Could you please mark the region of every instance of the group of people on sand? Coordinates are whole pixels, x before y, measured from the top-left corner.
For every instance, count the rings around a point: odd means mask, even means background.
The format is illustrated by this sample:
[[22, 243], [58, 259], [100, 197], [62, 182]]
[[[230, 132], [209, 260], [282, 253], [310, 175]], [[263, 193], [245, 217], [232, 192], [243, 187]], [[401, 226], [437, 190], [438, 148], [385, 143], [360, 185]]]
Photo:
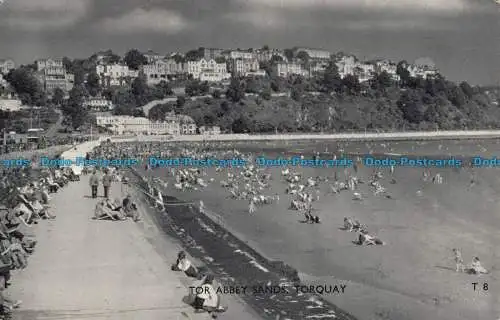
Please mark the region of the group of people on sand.
[[453, 247], [452, 251], [454, 255], [454, 258], [456, 266], [456, 272], [463, 272], [476, 275], [487, 274], [490, 272], [482, 266], [480, 260], [477, 256], [473, 257], [471, 264], [467, 266], [464, 263], [464, 261], [462, 255], [461, 250]]
[[4, 196], [0, 203], [0, 319], [12, 319], [12, 310], [20, 307], [21, 301], [14, 300], [8, 296], [6, 290], [11, 283], [11, 270], [27, 268], [28, 259], [35, 250], [37, 242], [32, 231], [33, 226], [43, 220], [53, 220], [57, 217], [51, 213], [49, 204], [52, 194], [57, 192], [71, 181], [77, 181], [78, 179], [70, 168], [56, 169], [46, 169], [14, 168], [10, 170], [4, 170], [4, 175], [0, 184], [0, 193]]
[[127, 183], [127, 181], [112, 168], [105, 168], [102, 178], [99, 175], [97, 169], [93, 169], [92, 173], [89, 179], [89, 183], [91, 188], [92, 198], [97, 198], [98, 194], [98, 186], [102, 183], [104, 192], [103, 197], [105, 199], [100, 200], [96, 205], [93, 218], [95, 220], [102, 220], [121, 221], [126, 220], [129, 218], [136, 222], [140, 221], [140, 216], [138, 210], [137, 204], [133, 202], [130, 194], [128, 194], [121, 201], [116, 198], [114, 200], [110, 199], [110, 189], [113, 182], [116, 181], [122, 183]]
[[[114, 156], [145, 157], [153, 156], [168, 157], [189, 157], [198, 159], [215, 158], [241, 158], [247, 162], [237, 170], [221, 168], [215, 170], [216, 174], [220, 176], [220, 186], [229, 192], [228, 198], [232, 200], [246, 200], [248, 204], [248, 213], [255, 214], [261, 206], [279, 202], [278, 193], [270, 193], [272, 176], [266, 168], [253, 165], [254, 156], [251, 152], [243, 153], [233, 148], [226, 148], [222, 145], [212, 146], [201, 144], [192, 144], [175, 148], [166, 149], [164, 145], [151, 143], [140, 143], [136, 144], [125, 144], [118, 148], [111, 144], [97, 151], [97, 156], [113, 154]], [[292, 168], [285, 168], [281, 173], [281, 180], [286, 185], [285, 194], [292, 196], [290, 209], [296, 210], [305, 217], [305, 223], [315, 224], [322, 223], [314, 203], [319, 200], [321, 187], [326, 183], [329, 191], [334, 195], [347, 190], [353, 194], [352, 200], [363, 201], [364, 197], [359, 185], [366, 183], [356, 176], [360, 173], [361, 159], [357, 158], [353, 163], [352, 173], [347, 167], [344, 171], [345, 180], [341, 179], [336, 170], [333, 177], [302, 177], [303, 173]], [[177, 169], [171, 168], [168, 173], [175, 178], [175, 183], [170, 184], [178, 191], [202, 190], [214, 182], [214, 177], [205, 181], [207, 173], [205, 169], [193, 168], [187, 168]], [[381, 168], [375, 168], [368, 179], [367, 186], [372, 189], [374, 197], [381, 195], [388, 199], [394, 199], [383, 183], [396, 184], [395, 174], [396, 168], [391, 165], [387, 173], [389, 177], [385, 178]], [[353, 243], [364, 246], [387, 244], [377, 236], [368, 232], [367, 227], [354, 218], [344, 217], [344, 230], [356, 232], [357, 236]], [[433, 172], [429, 169], [423, 169], [423, 180], [439, 185], [445, 182], [440, 172]], [[472, 273], [481, 274], [485, 271], [478, 267], [479, 259], [475, 259], [471, 265]], [[161, 199], [161, 193], [154, 186], [150, 191], [153, 200]], [[200, 200], [200, 211], [207, 209]], [[320, 157], [317, 152], [315, 157]]]
[[218, 313], [223, 312], [227, 309], [221, 305], [221, 298], [214, 286], [214, 276], [211, 274], [202, 274], [187, 256], [184, 251], [179, 251], [176, 262], [172, 265], [171, 270], [182, 272], [187, 276], [196, 279], [190, 287], [188, 298], [188, 301], [197, 313], [207, 313], [211, 314], [213, 318], [216, 318]]

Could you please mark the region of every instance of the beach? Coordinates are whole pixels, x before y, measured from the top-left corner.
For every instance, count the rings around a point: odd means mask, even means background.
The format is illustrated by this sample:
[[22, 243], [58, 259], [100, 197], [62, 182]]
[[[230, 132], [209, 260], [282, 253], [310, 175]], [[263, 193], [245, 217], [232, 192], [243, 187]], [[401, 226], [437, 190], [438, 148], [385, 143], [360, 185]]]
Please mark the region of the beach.
[[[315, 206], [322, 220], [320, 226], [299, 223], [304, 218], [295, 211], [288, 210], [291, 197], [283, 193], [287, 185], [281, 181], [280, 168], [265, 169], [272, 174], [272, 186], [267, 194], [280, 193], [280, 202], [261, 207], [252, 215], [248, 214], [248, 201], [229, 199], [227, 191], [220, 187], [219, 181], [225, 178], [224, 171], [216, 173], [214, 168], [207, 169], [207, 181], [211, 176], [216, 180], [203, 191], [180, 192], [171, 187], [166, 194], [188, 201], [203, 201], [207, 209], [218, 214], [226, 227], [265, 257], [286, 262], [299, 270], [303, 282], [333, 284], [345, 281], [348, 285], [344, 294], [323, 297], [360, 319], [455, 319], [491, 319], [499, 316], [498, 296], [493, 289], [486, 291], [472, 289], [472, 282], [487, 283], [494, 289], [498, 277], [495, 265], [499, 263], [495, 245], [500, 240], [496, 230], [500, 224], [500, 220], [497, 214], [499, 182], [497, 168], [467, 169], [433, 169], [433, 174], [439, 172], [445, 181], [441, 185], [422, 181], [422, 168], [401, 168], [395, 170], [394, 177], [396, 184], [385, 184], [393, 199], [374, 195], [367, 185], [360, 185], [359, 191], [364, 197], [364, 201], [352, 201], [352, 192], [344, 192], [334, 195], [322, 195]], [[441, 157], [450, 156], [471, 157], [476, 155], [493, 156], [497, 140], [479, 143], [475, 141], [463, 142], [403, 143], [381, 145], [351, 144], [343, 147], [345, 153], [366, 153], [368, 148], [374, 153], [407, 154]], [[388, 243], [385, 247], [358, 247], [352, 243], [357, 235], [340, 230], [344, 216], [353, 216], [369, 226], [370, 230]], [[455, 247], [461, 248], [467, 264], [474, 256], [479, 256], [491, 274], [478, 277], [456, 272], [451, 251]], [[304, 177], [333, 176], [335, 169], [300, 168]], [[295, 146], [289, 144], [286, 149], [306, 153], [311, 149], [322, 151], [329, 146], [319, 149], [316, 145]], [[144, 174], [168, 179], [167, 169], [155, 169]], [[374, 169], [361, 166], [357, 176], [367, 178]], [[261, 145], [265, 155], [270, 158], [278, 155]], [[389, 168], [381, 170], [386, 178], [390, 176]], [[476, 182], [470, 187], [472, 174]], [[343, 176], [343, 169], [338, 169], [339, 176]]]

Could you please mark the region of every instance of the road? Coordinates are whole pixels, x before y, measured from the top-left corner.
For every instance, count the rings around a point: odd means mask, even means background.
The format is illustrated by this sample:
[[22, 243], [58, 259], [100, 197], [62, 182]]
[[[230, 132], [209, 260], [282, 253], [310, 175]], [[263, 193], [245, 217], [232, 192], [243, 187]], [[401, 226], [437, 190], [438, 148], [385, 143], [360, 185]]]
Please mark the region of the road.
[[62, 125], [63, 117], [62, 113], [59, 109], [55, 109], [55, 111], [58, 115], [58, 118], [56, 122], [46, 131], [45, 135], [49, 138], [54, 136], [59, 132], [57, 131], [63, 127]]

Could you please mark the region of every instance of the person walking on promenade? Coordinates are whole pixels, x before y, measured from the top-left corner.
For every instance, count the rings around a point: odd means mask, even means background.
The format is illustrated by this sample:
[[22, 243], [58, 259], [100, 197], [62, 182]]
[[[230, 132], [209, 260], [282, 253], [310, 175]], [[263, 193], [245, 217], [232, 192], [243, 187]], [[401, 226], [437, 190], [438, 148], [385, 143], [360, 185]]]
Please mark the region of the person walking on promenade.
[[104, 190], [104, 196], [105, 198], [109, 198], [109, 191], [113, 180], [113, 176], [110, 174], [110, 170], [108, 169], [106, 169], [105, 174], [102, 180], [102, 182]]
[[97, 171], [94, 169], [89, 181], [91, 188], [92, 198], [97, 198], [98, 187], [99, 183], [99, 178], [97, 174]]

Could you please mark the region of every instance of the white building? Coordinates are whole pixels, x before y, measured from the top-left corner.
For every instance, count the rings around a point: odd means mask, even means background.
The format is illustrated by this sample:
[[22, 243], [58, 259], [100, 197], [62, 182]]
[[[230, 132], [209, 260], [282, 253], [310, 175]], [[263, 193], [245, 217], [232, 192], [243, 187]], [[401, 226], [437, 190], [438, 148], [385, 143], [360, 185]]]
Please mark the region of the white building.
[[37, 71], [37, 75], [38, 80], [42, 83], [42, 85], [47, 92], [53, 92], [57, 88], [61, 89], [66, 92], [70, 91], [74, 85], [74, 75], [67, 72], [63, 64], [62, 59], [40, 59], [36, 61]]
[[186, 72], [191, 75], [196, 79], [203, 81], [214, 82], [219, 82], [226, 79], [229, 79], [231, 76], [227, 71], [226, 63], [218, 63], [214, 60], [208, 60], [202, 59], [197, 61], [188, 61], [186, 65]]
[[146, 77], [147, 81], [149, 85], [154, 85], [159, 83], [163, 80], [164, 81], [168, 81], [168, 76], [183, 73], [184, 69], [182, 63], [178, 63], [171, 59], [165, 60], [158, 60], [153, 63], [142, 66], [142, 71]]
[[375, 73], [375, 65], [367, 63], [357, 63], [355, 69], [355, 74], [358, 78], [360, 82], [364, 82], [368, 81], [373, 78], [373, 77]]
[[331, 52], [321, 49], [316, 49], [300, 47], [296, 47], [298, 48], [294, 48], [295, 55], [302, 51], [307, 53], [310, 59], [317, 60], [329, 60], [331, 55]]
[[168, 81], [168, 77], [167, 65], [164, 61], [160, 60], [159, 60], [152, 63], [145, 65], [142, 66], [142, 70], [144, 75], [145, 75], [148, 85], [155, 85], [161, 82], [162, 81]]
[[353, 56], [343, 56], [336, 61], [336, 65], [338, 69], [339, 74], [343, 79], [347, 74], [354, 75], [355, 73], [355, 69], [357, 65], [356, 58]]
[[328, 62], [324, 61], [314, 61], [309, 64], [309, 76], [311, 77], [316, 76], [319, 74], [320, 74], [325, 71], [326, 67], [328, 66]]
[[420, 77], [425, 79], [434, 77], [438, 74], [438, 70], [434, 68], [429, 66], [410, 65], [406, 69], [410, 72], [410, 76], [415, 77]]
[[180, 135], [181, 133], [181, 129], [180, 122], [179, 118], [172, 113], [166, 115], [164, 121], [166, 124], [170, 134], [175, 135]]
[[92, 111], [99, 112], [109, 111], [113, 109], [113, 105], [111, 101], [101, 97], [93, 97], [84, 101], [83, 106], [92, 110]]
[[309, 76], [309, 71], [304, 69], [304, 68], [301, 64], [295, 63], [277, 63], [276, 66], [277, 75], [280, 77], [287, 77], [291, 75], [301, 75], [305, 77]]
[[13, 60], [9, 59], [0, 59], [0, 76], [1, 74], [5, 75], [8, 74], [10, 70], [15, 69], [15, 63]]
[[121, 116], [96, 116], [97, 126], [101, 127], [106, 128], [114, 134], [118, 135], [129, 134], [144, 134], [148, 135], [153, 134], [169, 134], [168, 127], [166, 123], [158, 122], [153, 122], [148, 119], [143, 117]]
[[227, 59], [255, 59], [256, 57], [254, 53], [253, 52], [241, 51], [229, 51], [226, 55]]
[[172, 112], [167, 114], [166, 115], [164, 121], [167, 123], [177, 124], [179, 127], [179, 134], [184, 135], [193, 135], [197, 133], [197, 127], [195, 121], [190, 117], [186, 115], [179, 115]]
[[229, 61], [230, 72], [231, 71], [233, 75], [246, 76], [247, 76], [247, 74], [251, 72], [255, 72], [259, 70], [259, 63], [257, 59], [234, 59]]
[[401, 80], [397, 74], [397, 64], [389, 60], [382, 60], [376, 62], [376, 72], [378, 73], [385, 72], [391, 76], [393, 80], [397, 81]]
[[124, 86], [129, 84], [135, 78], [139, 77], [139, 72], [135, 70], [131, 70], [125, 65], [121, 64], [105, 65], [101, 64], [96, 66], [96, 72], [99, 77], [101, 85], [105, 87], [116, 86]]
[[0, 88], [3, 87], [7, 87], [8, 84], [2, 73], [0, 73]]
[[11, 112], [18, 111], [20, 110], [22, 106], [22, 102], [20, 100], [16, 99], [6, 99], [0, 98], [0, 110], [3, 111], [9, 111]]
[[207, 126], [203, 126], [199, 128], [199, 130], [200, 134], [205, 135], [219, 135], [221, 134], [221, 130], [219, 126], [213, 126], [211, 127]]
[[183, 115], [176, 115], [170, 114], [166, 116], [164, 121], [152, 121], [147, 118], [142, 117], [122, 116], [100, 116], [96, 117], [97, 125], [101, 127], [106, 128], [114, 134], [120, 135], [127, 134], [163, 135], [168, 134], [172, 135], [187, 134], [196, 134], [197, 128], [194, 120], [190, 117]]
[[42, 71], [46, 69], [56, 70], [59, 69], [64, 69], [63, 63], [62, 59], [38, 59], [40, 60], [36, 60], [37, 71]]

